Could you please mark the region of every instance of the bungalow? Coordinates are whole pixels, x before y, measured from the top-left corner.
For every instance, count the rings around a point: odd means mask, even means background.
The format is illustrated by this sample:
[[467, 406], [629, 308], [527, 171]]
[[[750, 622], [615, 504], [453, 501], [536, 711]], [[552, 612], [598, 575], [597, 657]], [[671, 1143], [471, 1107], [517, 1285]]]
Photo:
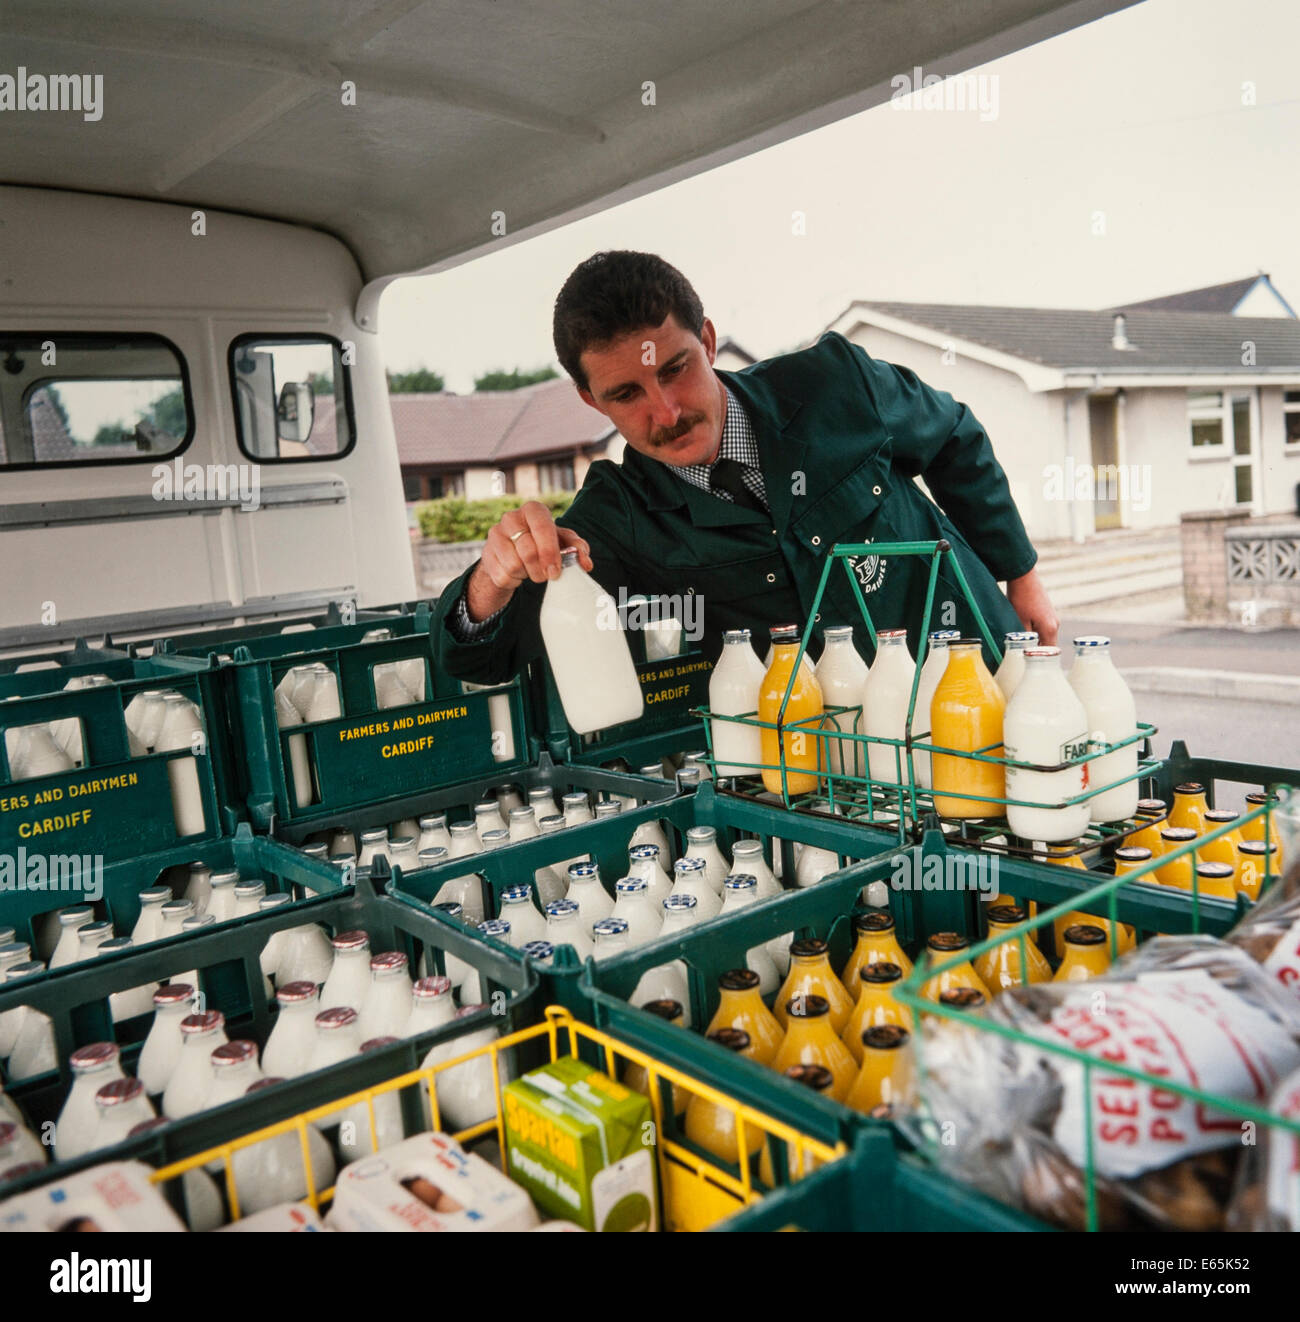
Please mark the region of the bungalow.
[[875, 356], [904, 366], [967, 404], [986, 427], [1033, 539], [1082, 539], [1099, 530], [1174, 525], [1184, 511], [1238, 506], [1257, 516], [1295, 510], [1300, 473], [1300, 320], [1263, 273], [1240, 281], [1097, 311], [868, 301], [854, 302], [831, 326]]

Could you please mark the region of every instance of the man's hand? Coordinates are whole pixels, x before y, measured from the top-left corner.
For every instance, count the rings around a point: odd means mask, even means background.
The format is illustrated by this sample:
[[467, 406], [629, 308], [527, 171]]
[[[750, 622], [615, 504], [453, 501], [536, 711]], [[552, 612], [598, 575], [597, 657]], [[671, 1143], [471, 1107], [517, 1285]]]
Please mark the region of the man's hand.
[[575, 531], [557, 526], [549, 510], [539, 502], [529, 500], [518, 510], [508, 511], [488, 534], [479, 565], [467, 584], [466, 604], [471, 621], [481, 621], [504, 607], [521, 584], [527, 581], [542, 583], [559, 576], [561, 568], [560, 553], [562, 549], [575, 548], [579, 551], [579, 562], [589, 573], [593, 567], [588, 544]]
[[1007, 596], [1026, 630], [1038, 632], [1040, 644], [1044, 646], [1057, 646], [1060, 621], [1038, 576], [1035, 569], [1007, 584]]

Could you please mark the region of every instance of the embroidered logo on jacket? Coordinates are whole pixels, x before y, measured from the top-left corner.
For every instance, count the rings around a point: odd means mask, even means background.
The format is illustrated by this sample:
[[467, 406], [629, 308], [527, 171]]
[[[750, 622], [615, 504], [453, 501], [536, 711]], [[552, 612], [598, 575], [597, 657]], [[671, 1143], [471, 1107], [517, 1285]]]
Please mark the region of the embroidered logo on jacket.
[[877, 590], [883, 583], [888, 563], [887, 559], [877, 556], [855, 556], [849, 558], [854, 574], [863, 593], [871, 593]]

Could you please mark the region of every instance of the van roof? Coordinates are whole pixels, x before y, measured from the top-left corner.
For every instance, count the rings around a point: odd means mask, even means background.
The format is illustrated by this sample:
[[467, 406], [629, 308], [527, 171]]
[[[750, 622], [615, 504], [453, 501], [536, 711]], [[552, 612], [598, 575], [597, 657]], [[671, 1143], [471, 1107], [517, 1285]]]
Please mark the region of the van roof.
[[548, 0], [541, 5], [453, 0], [381, 0], [367, 7], [350, 0], [171, 0], [163, 12], [154, 0], [72, 0], [54, 7], [41, 0], [11, 0], [0, 11], [5, 50], [0, 79], [86, 75], [102, 77], [98, 119], [87, 122], [86, 111], [0, 111], [0, 181], [169, 201], [298, 222], [332, 232], [352, 249], [367, 281], [446, 267], [642, 194], [885, 101], [899, 74], [959, 72], [1129, 5], [1135, 0], [989, 0], [977, 5], [941, 1], [749, 0], [743, 5], [684, 0]]

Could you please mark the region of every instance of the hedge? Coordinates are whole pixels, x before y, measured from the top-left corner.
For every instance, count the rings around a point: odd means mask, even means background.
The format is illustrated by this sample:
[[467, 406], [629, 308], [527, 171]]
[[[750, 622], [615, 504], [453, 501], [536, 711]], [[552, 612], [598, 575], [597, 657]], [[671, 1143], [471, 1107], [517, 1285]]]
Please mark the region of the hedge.
[[533, 497], [510, 495], [470, 501], [462, 497], [447, 497], [417, 504], [416, 513], [423, 536], [439, 543], [455, 543], [482, 540], [506, 511], [520, 508], [527, 500], [536, 500], [543, 504], [557, 517], [569, 508], [575, 493], [552, 492]]

